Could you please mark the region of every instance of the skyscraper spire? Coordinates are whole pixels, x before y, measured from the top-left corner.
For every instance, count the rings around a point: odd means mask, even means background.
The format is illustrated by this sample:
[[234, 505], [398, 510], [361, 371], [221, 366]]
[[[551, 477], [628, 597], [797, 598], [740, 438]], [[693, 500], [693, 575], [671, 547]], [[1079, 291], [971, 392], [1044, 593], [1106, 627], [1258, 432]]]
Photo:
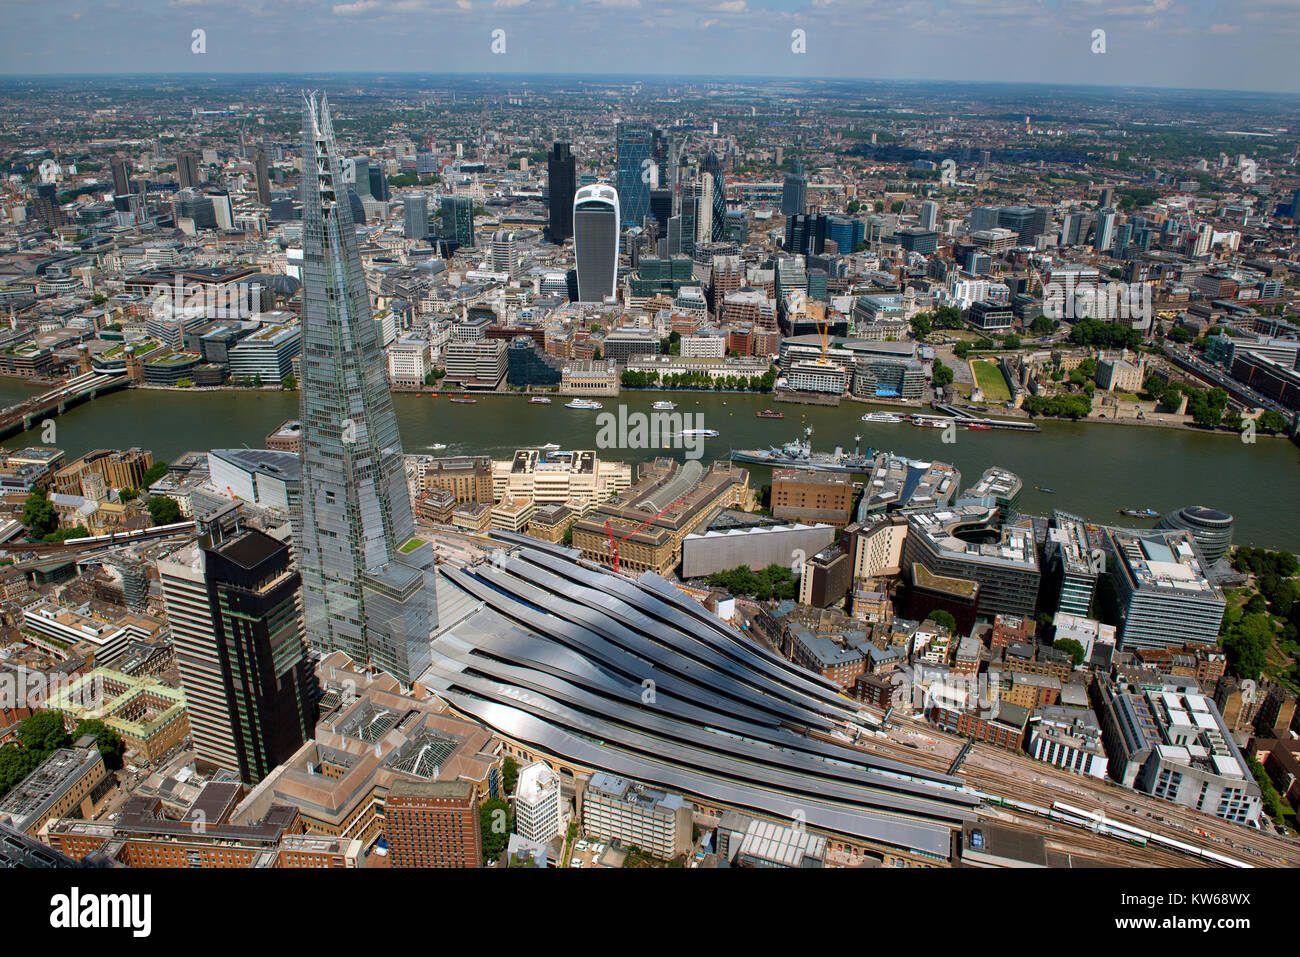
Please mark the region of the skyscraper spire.
[[320, 651], [343, 650], [361, 664], [379, 668], [409, 685], [428, 663], [430, 630], [437, 617], [420, 558], [401, 555], [399, 548], [412, 537], [414, 526], [399, 436], [326, 99], [305, 94], [302, 181], [303, 227], [303, 340], [301, 396], [302, 448], [302, 508], [295, 518], [295, 539], [302, 574], [305, 626], [309, 643]]

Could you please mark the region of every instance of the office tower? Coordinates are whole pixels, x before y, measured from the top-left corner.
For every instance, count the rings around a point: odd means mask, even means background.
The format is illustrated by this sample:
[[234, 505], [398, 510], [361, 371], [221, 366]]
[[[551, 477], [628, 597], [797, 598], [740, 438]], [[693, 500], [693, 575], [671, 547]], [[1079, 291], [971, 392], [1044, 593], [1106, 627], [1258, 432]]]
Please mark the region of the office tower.
[[1105, 187], [1101, 192], [1098, 210], [1103, 210], [1109, 207], [1113, 206], [1114, 190], [1110, 187]]
[[1112, 588], [1097, 590], [1107, 620], [1119, 624], [1119, 649], [1179, 647], [1188, 642], [1216, 645], [1226, 603], [1224, 593], [1209, 579], [1192, 531], [1128, 530], [1107, 528], [1102, 546], [1107, 553], [1107, 570]]
[[713, 214], [714, 180], [712, 174], [706, 172], [701, 174], [698, 194], [696, 232], [696, 243], [710, 243], [713, 239]]
[[651, 129], [643, 124], [619, 123], [616, 128], [617, 168], [616, 182], [621, 222], [629, 225], [640, 226], [644, 218], [649, 212], [649, 202], [651, 167], [654, 162], [653, 153], [653, 135]]
[[176, 155], [178, 184], [180, 189], [191, 188], [197, 188], [201, 182], [199, 167], [200, 160], [198, 154], [191, 151], [181, 151]]
[[1212, 245], [1214, 231], [1212, 225], [1208, 223], [1201, 223], [1197, 229], [1196, 238], [1193, 250], [1193, 256], [1198, 257], [1208, 256]]
[[1132, 240], [1133, 226], [1129, 223], [1118, 224], [1114, 231], [1113, 247], [1116, 255], [1121, 254], [1128, 246]]
[[1294, 219], [1300, 219], [1300, 187], [1293, 191], [1290, 207], [1290, 216]]
[[999, 223], [999, 209], [992, 207], [972, 207], [968, 215], [968, 228], [973, 232], [987, 230], [997, 227]]
[[783, 185], [781, 209], [783, 216], [802, 215], [806, 212], [807, 204], [806, 196], [807, 190], [807, 181], [802, 172], [802, 165], [796, 161], [794, 165], [794, 172], [785, 174]]
[[684, 221], [681, 215], [669, 217], [666, 230], [666, 237], [664, 245], [665, 251], [665, 256], [670, 256], [690, 253], [684, 253], [683, 247]]
[[426, 239], [429, 233], [428, 224], [428, 218], [427, 197], [423, 194], [409, 194], [403, 198], [404, 212], [404, 236], [409, 239], [420, 240]]
[[268, 158], [264, 150], [258, 150], [254, 157], [256, 186], [258, 202], [263, 205], [269, 205], [271, 201], [271, 190], [270, 186]]
[[125, 159], [118, 154], [111, 159], [111, 171], [113, 180], [115, 196], [123, 196], [130, 193], [130, 186]]
[[344, 181], [355, 190], [359, 196], [370, 196], [369, 161], [368, 157], [361, 156], [346, 158], [344, 169]]
[[576, 188], [576, 160], [568, 144], [557, 141], [547, 155], [548, 185], [549, 192], [548, 201], [549, 216], [548, 220], [549, 240], [558, 245], [573, 236], [573, 199]]
[[1094, 249], [1098, 252], [1107, 252], [1113, 245], [1116, 214], [1114, 208], [1103, 208], [1098, 213], [1096, 223], [1096, 229], [1094, 237]]
[[442, 238], [453, 240], [462, 248], [473, 248], [475, 244], [473, 217], [473, 201], [469, 197], [457, 196], [445, 196], [441, 201], [442, 226], [441, 231]]
[[564, 825], [563, 802], [559, 775], [543, 762], [536, 762], [525, 767], [519, 771], [515, 790], [515, 818], [516, 832], [527, 840], [544, 843], [562, 834]]
[[474, 785], [467, 781], [415, 781], [403, 778], [395, 781], [387, 792], [384, 808], [385, 827], [392, 867], [450, 867], [473, 868], [483, 866], [479, 815]]
[[930, 200], [925, 200], [921, 205], [919, 220], [919, 224], [923, 230], [934, 230], [937, 223], [937, 219], [940, 207], [938, 203]]
[[620, 195], [606, 183], [582, 187], [575, 195], [573, 212], [574, 246], [578, 285], [578, 301], [600, 302], [616, 293], [620, 230]]
[[370, 195], [376, 200], [387, 202], [390, 198], [390, 190], [382, 165], [369, 167]]
[[499, 229], [494, 235], [492, 246], [492, 267], [494, 272], [506, 273], [513, 278], [519, 273], [519, 262], [514, 233]]
[[671, 188], [657, 188], [650, 191], [650, 214], [655, 220], [657, 228], [657, 234], [662, 237], [666, 235], [668, 222], [674, 213], [675, 197]]
[[425, 547], [399, 552], [412, 539], [413, 521], [400, 440], [350, 210], [342, 194], [341, 172], [326, 97], [304, 96], [302, 319], [303, 350], [299, 416], [302, 427], [302, 508], [294, 512], [294, 539], [302, 573], [305, 628], [309, 644], [321, 653], [341, 649], [363, 667], [379, 668], [408, 686], [429, 666], [429, 638], [436, 616], [433, 588], [426, 584]]
[[1084, 225], [1084, 214], [1080, 212], [1073, 212], [1065, 216], [1061, 232], [1060, 244], [1064, 246], [1077, 245], [1081, 243], [1085, 234]]
[[224, 535], [214, 530], [157, 563], [199, 765], [232, 770], [246, 783], [255, 784], [296, 752], [311, 735], [316, 718], [315, 683], [303, 635], [300, 580], [287, 545], [256, 529]]
[[715, 152], [710, 151], [701, 165], [701, 172], [711, 177], [712, 187], [710, 220], [711, 236], [705, 237], [704, 241], [718, 242], [724, 240], [727, 206], [722, 166]]

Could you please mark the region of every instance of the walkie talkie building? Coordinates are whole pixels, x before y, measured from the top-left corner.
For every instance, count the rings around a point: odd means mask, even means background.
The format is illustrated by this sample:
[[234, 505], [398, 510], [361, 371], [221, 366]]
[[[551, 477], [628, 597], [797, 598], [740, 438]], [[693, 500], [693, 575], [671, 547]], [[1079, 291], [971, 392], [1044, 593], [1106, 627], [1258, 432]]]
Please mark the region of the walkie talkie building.
[[430, 629], [437, 622], [432, 588], [426, 589], [425, 546], [405, 554], [398, 551], [412, 536], [414, 528], [400, 440], [348, 202], [326, 99], [305, 96], [302, 177], [303, 224], [302, 307], [303, 344], [300, 413], [302, 425], [302, 505], [295, 515], [294, 539], [302, 577], [306, 636], [312, 647], [321, 651], [343, 650], [358, 662], [388, 672], [406, 685], [428, 665]]

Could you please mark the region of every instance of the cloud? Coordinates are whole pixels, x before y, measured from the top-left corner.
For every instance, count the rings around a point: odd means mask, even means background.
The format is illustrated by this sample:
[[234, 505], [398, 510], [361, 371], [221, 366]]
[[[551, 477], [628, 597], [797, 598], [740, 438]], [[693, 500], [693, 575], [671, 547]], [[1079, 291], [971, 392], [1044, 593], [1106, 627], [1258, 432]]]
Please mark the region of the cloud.
[[1236, 34], [1240, 32], [1240, 26], [1236, 24], [1220, 23], [1209, 26], [1209, 32], [1212, 34]]
[[499, 8], [511, 9], [520, 7], [528, 4], [531, 0], [493, 0], [493, 6]]
[[332, 7], [332, 12], [337, 16], [352, 16], [359, 15], [374, 9], [380, 6], [379, 0], [356, 0], [356, 2], [341, 4], [337, 4]]
[[720, 12], [731, 13], [737, 13], [745, 11], [747, 6], [746, 0], [723, 0], [723, 2], [717, 4], [713, 9]]

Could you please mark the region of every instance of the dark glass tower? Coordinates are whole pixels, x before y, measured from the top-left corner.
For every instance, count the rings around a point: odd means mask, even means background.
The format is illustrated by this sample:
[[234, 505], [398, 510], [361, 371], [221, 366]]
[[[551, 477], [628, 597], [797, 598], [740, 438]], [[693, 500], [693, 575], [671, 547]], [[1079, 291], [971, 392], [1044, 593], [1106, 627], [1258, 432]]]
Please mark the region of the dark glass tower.
[[645, 217], [649, 212], [650, 184], [648, 175], [649, 165], [654, 159], [654, 146], [652, 129], [642, 124], [619, 123], [616, 128], [617, 176], [616, 184], [622, 221], [624, 225], [641, 226]]
[[219, 545], [206, 538], [203, 545], [206, 580], [213, 626], [213, 648], [219, 664], [242, 781], [257, 783], [278, 765], [289, 759], [313, 733], [316, 717], [315, 682], [303, 637], [299, 596], [300, 575], [293, 569], [288, 546], [257, 530], [249, 530]]
[[301, 397], [302, 447], [302, 508], [295, 516], [295, 538], [302, 575], [305, 626], [308, 642], [319, 651], [343, 650], [360, 664], [386, 671], [407, 685], [428, 666], [430, 630], [436, 621], [432, 586], [426, 587], [426, 569], [418, 556], [432, 550], [422, 547], [403, 555], [398, 549], [412, 537], [413, 521], [401, 446], [376, 327], [372, 314], [326, 100], [305, 97], [303, 159], [303, 339]]
[[548, 153], [549, 225], [549, 240], [558, 245], [573, 236], [572, 206], [576, 187], [576, 160], [567, 143], [556, 142], [552, 151]]
[[715, 152], [710, 150], [701, 165], [701, 172], [711, 174], [713, 178], [712, 202], [711, 237], [712, 242], [720, 242], [725, 238], [727, 205], [722, 166]]
[[578, 300], [586, 302], [602, 302], [605, 298], [616, 294], [620, 231], [620, 201], [617, 192], [609, 186], [602, 183], [583, 187], [575, 195], [573, 216], [574, 226], [574, 246], [578, 288]]
[[261, 205], [269, 205], [271, 201], [271, 193], [267, 153], [263, 150], [258, 150], [255, 155], [255, 176], [258, 201]]

